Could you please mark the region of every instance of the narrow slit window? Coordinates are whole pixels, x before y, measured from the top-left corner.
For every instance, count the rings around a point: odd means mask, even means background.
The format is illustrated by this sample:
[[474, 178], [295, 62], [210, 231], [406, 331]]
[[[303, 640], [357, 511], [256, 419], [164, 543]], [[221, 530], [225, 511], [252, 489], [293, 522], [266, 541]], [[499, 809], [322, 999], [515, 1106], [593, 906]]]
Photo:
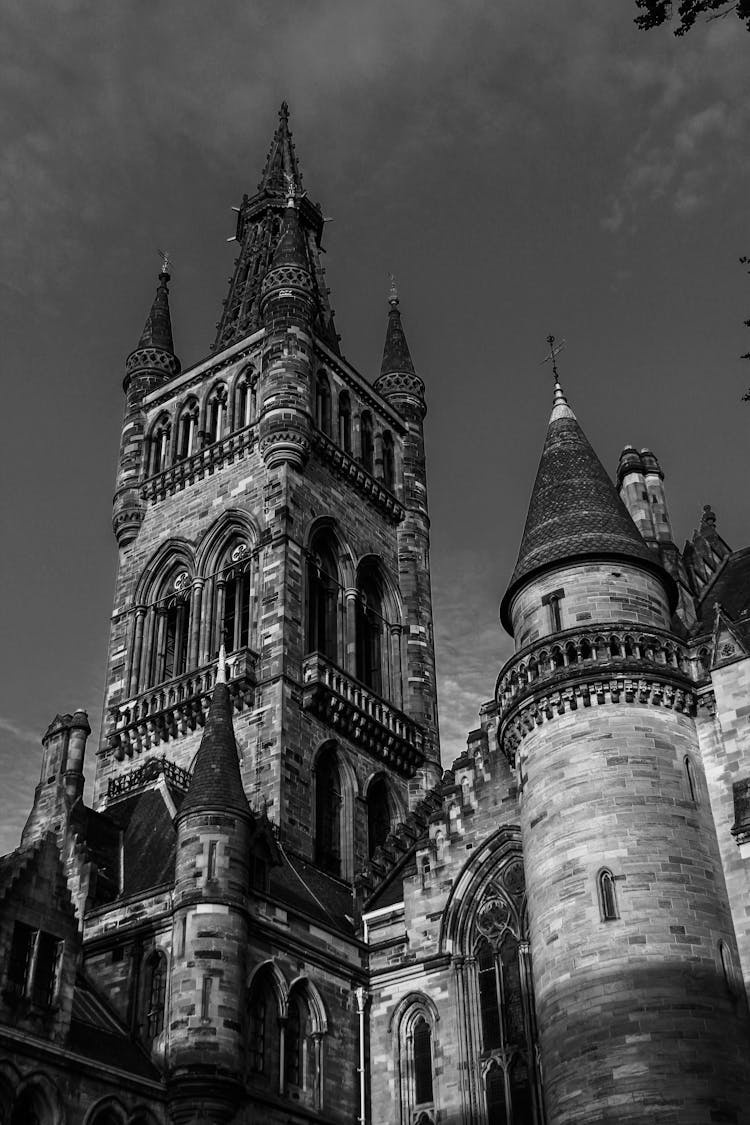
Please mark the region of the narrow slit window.
[[598, 877], [598, 887], [601, 916], [603, 921], [616, 920], [619, 916], [617, 906], [615, 879], [611, 871], [607, 870], [603, 870]]

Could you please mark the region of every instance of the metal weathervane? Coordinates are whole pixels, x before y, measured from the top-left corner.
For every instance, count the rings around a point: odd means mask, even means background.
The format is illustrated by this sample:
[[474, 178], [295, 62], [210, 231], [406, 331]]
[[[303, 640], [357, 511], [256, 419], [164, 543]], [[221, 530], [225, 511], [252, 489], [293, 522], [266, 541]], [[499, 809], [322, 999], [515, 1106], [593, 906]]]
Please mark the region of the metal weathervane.
[[168, 252], [158, 248], [157, 251], [162, 260], [161, 273], [168, 274], [171, 272], [172, 265], [172, 261]]
[[555, 383], [559, 383], [559, 378], [556, 359], [558, 354], [564, 349], [566, 342], [564, 339], [557, 343], [556, 338], [552, 335], [547, 336], [547, 342], [549, 346], [549, 354], [540, 362], [540, 366], [551, 361], [553, 375]]

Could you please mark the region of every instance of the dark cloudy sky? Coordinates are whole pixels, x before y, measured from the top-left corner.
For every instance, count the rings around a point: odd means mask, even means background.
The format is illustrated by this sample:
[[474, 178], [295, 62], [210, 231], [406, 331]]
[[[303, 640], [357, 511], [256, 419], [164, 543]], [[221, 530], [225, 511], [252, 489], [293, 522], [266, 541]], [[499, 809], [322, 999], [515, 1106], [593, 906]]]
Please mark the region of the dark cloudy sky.
[[39, 737], [56, 712], [85, 706], [98, 730], [116, 551], [110, 521], [125, 356], [136, 343], [154, 290], [158, 246], [173, 254], [172, 310], [177, 350], [185, 367], [207, 354], [232, 264], [233, 205], [257, 183], [281, 101], [286, 97], [306, 187], [334, 220], [326, 229], [327, 266], [344, 353], [368, 377], [378, 373], [390, 270], [398, 276], [406, 332], [430, 399], [427, 423], [435, 606], [444, 761], [458, 754], [510, 646], [497, 624], [497, 606], [512, 568], [550, 405], [549, 370], [539, 366], [550, 331], [568, 341], [560, 363], [566, 389], [588, 435], [611, 471], [625, 442], [654, 447], [665, 468], [678, 541], [690, 534], [706, 501], [714, 503], [723, 535], [736, 547], [748, 540], [747, 437], [750, 407], [740, 402], [750, 371], [737, 357], [749, 348], [750, 285], [737, 257], [749, 252], [750, 37], [734, 17], [700, 24], [682, 41], [668, 31], [636, 32], [634, 0], [244, 0], [159, 0], [4, 0], [0, 14], [0, 329], [4, 424], [0, 452], [1, 586], [0, 751], [2, 758], [0, 852], [15, 845], [39, 772]]

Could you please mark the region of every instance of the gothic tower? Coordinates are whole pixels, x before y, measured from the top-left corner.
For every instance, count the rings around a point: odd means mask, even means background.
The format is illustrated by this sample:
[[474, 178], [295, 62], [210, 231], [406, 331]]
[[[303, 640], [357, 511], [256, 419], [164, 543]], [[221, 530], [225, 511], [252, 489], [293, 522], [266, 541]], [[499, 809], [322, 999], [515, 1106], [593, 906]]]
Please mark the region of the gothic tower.
[[527, 885], [531, 953], [548, 1123], [675, 1121], [743, 1120], [748, 1099], [746, 1010], [724, 969], [736, 954], [735, 939], [697, 739], [689, 653], [671, 627], [678, 594], [655, 549], [667, 534], [666, 507], [649, 499], [661, 478], [649, 461], [645, 487], [638, 481], [637, 528], [588, 442], [558, 385], [514, 574], [501, 606], [501, 620], [515, 640], [516, 652], [500, 674], [497, 693], [500, 744], [517, 769], [520, 789], [520, 821]]

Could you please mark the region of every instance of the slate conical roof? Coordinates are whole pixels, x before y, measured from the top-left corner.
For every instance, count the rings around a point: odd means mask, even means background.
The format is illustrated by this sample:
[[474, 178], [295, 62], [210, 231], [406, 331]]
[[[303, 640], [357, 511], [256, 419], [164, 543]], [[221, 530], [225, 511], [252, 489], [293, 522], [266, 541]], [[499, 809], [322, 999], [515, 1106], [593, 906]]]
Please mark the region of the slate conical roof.
[[516, 565], [500, 609], [501, 622], [511, 634], [510, 605], [515, 592], [532, 577], [558, 564], [586, 558], [625, 559], [636, 561], [657, 572], [664, 583], [674, 607], [676, 596], [675, 584], [643, 539], [607, 473], [582, 430], [558, 383], [556, 383], [554, 404], [534, 485]]
[[399, 298], [393, 291], [389, 301], [390, 306], [380, 375], [399, 373], [416, 374], [410, 354], [402, 324], [399, 306]]
[[157, 291], [148, 317], [139, 341], [138, 348], [157, 347], [174, 354], [169, 298], [168, 285], [170, 274], [163, 269], [159, 274]]
[[310, 270], [306, 250], [304, 236], [300, 227], [297, 211], [294, 201], [290, 200], [285, 211], [279, 240], [274, 252], [269, 272], [280, 267], [292, 266], [306, 270]]
[[219, 662], [219, 670], [203, 735], [196, 759], [188, 792], [180, 808], [179, 815], [180, 820], [187, 813], [202, 811], [230, 811], [251, 816], [241, 777], [238, 754], [233, 724], [231, 699], [226, 681], [223, 647]]

